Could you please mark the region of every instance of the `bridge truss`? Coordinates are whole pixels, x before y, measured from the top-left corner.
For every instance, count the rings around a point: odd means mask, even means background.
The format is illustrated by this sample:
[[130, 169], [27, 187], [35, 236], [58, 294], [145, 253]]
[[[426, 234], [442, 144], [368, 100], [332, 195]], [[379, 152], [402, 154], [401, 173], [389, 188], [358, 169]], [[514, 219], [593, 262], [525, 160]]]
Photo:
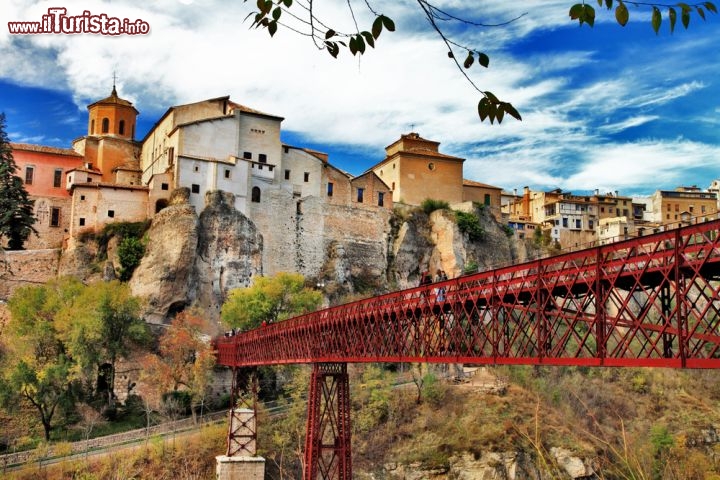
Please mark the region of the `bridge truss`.
[[[360, 362], [406, 362], [702, 368], [720, 368], [720, 219], [665, 232], [480, 273], [407, 290], [395, 292], [311, 313], [217, 341], [218, 363], [229, 366], [277, 365], [294, 363], [337, 364]], [[331, 475], [319, 478], [351, 478]]]

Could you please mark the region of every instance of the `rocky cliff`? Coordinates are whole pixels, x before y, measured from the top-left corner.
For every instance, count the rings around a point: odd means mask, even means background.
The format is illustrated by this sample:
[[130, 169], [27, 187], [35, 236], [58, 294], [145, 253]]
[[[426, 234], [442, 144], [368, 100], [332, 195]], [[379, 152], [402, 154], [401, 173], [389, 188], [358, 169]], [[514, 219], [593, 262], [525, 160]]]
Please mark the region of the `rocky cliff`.
[[133, 294], [145, 298], [147, 303], [146, 317], [149, 321], [163, 323], [175, 313], [191, 306], [196, 306], [204, 310], [212, 320], [217, 321], [220, 307], [228, 291], [234, 288], [249, 285], [253, 276], [262, 273], [261, 257], [262, 239], [252, 222], [234, 208], [232, 196], [218, 191], [208, 193], [206, 199], [207, 206], [199, 216], [187, 201], [189, 193], [188, 189], [180, 189], [173, 193], [169, 206], [154, 216], [151, 227], [147, 233], [147, 243], [145, 255], [129, 282]]
[[[321, 286], [330, 303], [342, 301], [353, 295], [370, 295], [418, 285], [422, 271], [444, 270], [449, 278], [537, 257], [539, 253], [531, 244], [518, 241], [481, 206], [468, 203], [453, 207], [469, 214], [482, 234], [473, 236], [461, 230], [455, 209], [439, 209], [428, 214], [416, 207], [397, 207], [390, 217], [365, 219], [365, 224], [384, 223], [385, 227], [354, 229], [343, 235], [340, 227], [348, 223], [323, 221], [330, 232], [308, 236], [307, 243], [324, 247], [314, 255], [321, 257], [312, 271], [303, 272], [310, 281]], [[216, 327], [210, 333], [220, 332], [219, 315], [222, 304], [230, 290], [251, 285], [254, 277], [277, 269], [277, 265], [267, 265], [276, 257], [266, 255], [263, 236], [255, 223], [234, 208], [234, 196], [218, 191], [208, 192], [205, 200], [206, 206], [199, 215], [189, 203], [189, 189], [179, 189], [173, 193], [168, 206], [155, 215], [144, 237], [145, 253], [130, 281], [132, 292], [146, 300], [146, 320], [152, 323], [165, 323], [177, 312], [192, 306], [204, 312]], [[74, 275], [84, 279], [111, 278], [120, 268], [117, 252], [117, 238], [106, 238], [101, 246], [96, 237], [89, 236], [72, 242], [62, 255], [59, 269], [60, 275]]]

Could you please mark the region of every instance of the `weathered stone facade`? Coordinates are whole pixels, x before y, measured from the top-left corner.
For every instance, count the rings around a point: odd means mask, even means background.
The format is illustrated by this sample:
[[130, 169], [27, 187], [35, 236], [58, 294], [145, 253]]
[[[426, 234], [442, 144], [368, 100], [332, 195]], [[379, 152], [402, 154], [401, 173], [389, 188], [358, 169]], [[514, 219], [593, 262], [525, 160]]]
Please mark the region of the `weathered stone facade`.
[[8, 299], [17, 288], [26, 285], [44, 284], [57, 276], [61, 252], [59, 249], [47, 249], [45, 250], [7, 251], [0, 250], [0, 299]]

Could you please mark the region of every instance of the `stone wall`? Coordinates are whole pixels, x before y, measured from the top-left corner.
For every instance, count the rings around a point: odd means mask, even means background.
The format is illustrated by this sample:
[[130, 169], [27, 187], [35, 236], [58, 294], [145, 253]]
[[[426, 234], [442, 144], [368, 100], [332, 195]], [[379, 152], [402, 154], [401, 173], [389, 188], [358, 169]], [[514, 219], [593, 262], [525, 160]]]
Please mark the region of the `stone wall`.
[[22, 286], [43, 284], [57, 276], [61, 251], [57, 249], [46, 249], [44, 250], [4, 251], [0, 251], [0, 299], [7, 300], [17, 288]]

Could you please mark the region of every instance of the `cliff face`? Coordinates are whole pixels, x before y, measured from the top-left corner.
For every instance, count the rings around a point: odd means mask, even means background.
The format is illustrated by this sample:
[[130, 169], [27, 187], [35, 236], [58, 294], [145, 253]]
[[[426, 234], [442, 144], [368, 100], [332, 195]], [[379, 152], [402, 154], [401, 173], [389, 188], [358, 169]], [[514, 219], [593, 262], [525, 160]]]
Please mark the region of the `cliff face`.
[[508, 236], [506, 230], [486, 211], [467, 204], [465, 210], [477, 216], [481, 227], [484, 233], [481, 239], [472, 240], [460, 230], [453, 211], [443, 209], [433, 211], [429, 216], [418, 210], [402, 212], [394, 219], [395, 233], [389, 240], [389, 278], [400, 288], [407, 288], [417, 286], [422, 272], [427, 269], [433, 276], [438, 269], [445, 271], [450, 279], [468, 272], [481, 271], [516, 262], [521, 262], [538, 254], [532, 246]]
[[146, 299], [146, 320], [155, 323], [162, 323], [168, 315], [181, 310], [192, 304], [193, 299], [190, 294], [191, 286], [195, 283], [193, 268], [198, 242], [198, 220], [194, 208], [187, 203], [189, 192], [186, 188], [174, 191], [169, 205], [153, 217], [152, 225], [147, 233], [147, 242], [144, 256], [129, 282], [132, 294]]
[[[258, 225], [234, 208], [234, 196], [220, 191], [207, 192], [204, 210], [199, 215], [189, 203], [189, 189], [173, 191], [169, 206], [156, 214], [145, 236], [145, 254], [129, 282], [133, 294], [146, 299], [146, 320], [152, 323], [165, 323], [177, 312], [191, 306], [199, 307], [216, 327], [212, 333], [218, 333], [220, 308], [230, 290], [251, 285], [254, 277], [283, 270], [282, 264], [303, 264], [299, 271], [311, 281], [319, 283], [331, 303], [354, 294], [367, 295], [417, 286], [422, 272], [444, 270], [450, 278], [523, 260], [538, 254], [531, 247], [508, 236], [505, 228], [483, 209], [471, 204], [458, 206], [476, 218], [483, 235], [473, 240], [459, 228], [455, 211], [445, 209], [437, 210], [428, 215], [418, 208], [399, 207], [391, 215], [366, 212], [340, 211], [335, 207], [324, 210], [308, 200], [303, 204], [304, 232], [292, 238], [294, 247], [283, 254], [276, 252], [269, 256]], [[112, 277], [119, 268], [116, 238], [110, 238], [102, 248], [90, 240], [73, 242], [61, 257], [59, 275], [74, 275], [87, 280]], [[267, 234], [272, 237], [280, 233], [270, 229]], [[318, 225], [308, 223], [311, 216]]]
[[212, 320], [217, 321], [220, 307], [228, 291], [234, 288], [249, 285], [252, 277], [262, 272], [261, 262], [262, 240], [255, 227], [246, 217], [232, 207], [233, 196], [219, 192], [208, 192], [206, 199], [207, 206], [199, 217], [187, 201], [189, 193], [186, 188], [174, 192], [169, 206], [154, 216], [152, 224], [147, 234], [148, 240], [144, 257], [129, 282], [133, 294], [146, 299], [148, 321], [162, 323], [176, 312], [193, 305], [202, 308]]
[[215, 319], [219, 318], [220, 309], [228, 292], [232, 289], [249, 286], [254, 276], [262, 274], [263, 239], [252, 222], [233, 207], [233, 195], [217, 191], [208, 193], [206, 197], [206, 207], [200, 215], [199, 222], [198, 241], [194, 266], [195, 280], [190, 291], [191, 296], [200, 307]]

